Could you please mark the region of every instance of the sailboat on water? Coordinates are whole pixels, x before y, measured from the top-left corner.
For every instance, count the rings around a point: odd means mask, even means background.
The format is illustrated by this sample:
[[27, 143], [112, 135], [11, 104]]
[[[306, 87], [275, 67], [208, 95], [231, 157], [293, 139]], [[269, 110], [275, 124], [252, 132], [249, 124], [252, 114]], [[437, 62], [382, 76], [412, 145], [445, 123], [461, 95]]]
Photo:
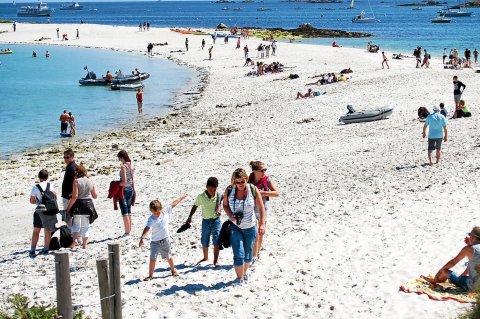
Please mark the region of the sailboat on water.
[[354, 0], [351, 0], [350, 6], [346, 8], [349, 9], [354, 9], [355, 8], [354, 4]]
[[[352, 22], [355, 23], [373, 23], [380, 22], [380, 20], [376, 19], [373, 13], [373, 11], [369, 0], [368, 1], [368, 5], [369, 3], [370, 10], [372, 13], [372, 17], [367, 17], [365, 12], [363, 9], [360, 14], [360, 15], [353, 18], [352, 17]], [[351, 0], [353, 5], [353, 1], [355, 0]]]

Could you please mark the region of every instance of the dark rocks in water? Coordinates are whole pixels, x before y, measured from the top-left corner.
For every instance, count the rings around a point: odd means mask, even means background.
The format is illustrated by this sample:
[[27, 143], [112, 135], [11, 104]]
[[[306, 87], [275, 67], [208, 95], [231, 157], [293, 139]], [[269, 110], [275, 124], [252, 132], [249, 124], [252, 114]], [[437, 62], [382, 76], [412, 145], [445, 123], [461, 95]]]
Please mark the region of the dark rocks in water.
[[428, 1], [427, 2], [415, 3], [410, 3], [400, 4], [396, 6], [410, 6], [421, 7], [434, 6], [438, 6], [445, 5], [448, 3], [446, 2]]
[[263, 28], [247, 27], [247, 29], [258, 30], [264, 30], [268, 33], [271, 33], [275, 39], [275, 33], [288, 33], [291, 37], [308, 38], [356, 38], [371, 37], [375, 36], [374, 34], [359, 32], [354, 32], [341, 30], [325, 29], [319, 29], [315, 28], [310, 24], [306, 23], [306, 24], [299, 25], [299, 27], [295, 29], [271, 28]]
[[217, 25], [217, 29], [227, 29], [228, 27], [223, 23], [221, 23]]

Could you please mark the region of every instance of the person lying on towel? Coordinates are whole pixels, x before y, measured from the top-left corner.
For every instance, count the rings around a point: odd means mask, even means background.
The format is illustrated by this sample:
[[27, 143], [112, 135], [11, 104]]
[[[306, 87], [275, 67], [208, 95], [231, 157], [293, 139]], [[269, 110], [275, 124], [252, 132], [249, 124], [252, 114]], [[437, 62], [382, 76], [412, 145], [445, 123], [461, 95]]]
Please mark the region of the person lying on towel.
[[[446, 282], [448, 280], [453, 284], [467, 291], [477, 290], [480, 283], [478, 276], [480, 269], [476, 270], [478, 265], [480, 268], [480, 227], [476, 226], [470, 231], [464, 241], [467, 245], [461, 249], [457, 256], [449, 261], [439, 270], [434, 278], [430, 278], [425, 276], [420, 277], [433, 284]], [[464, 272], [460, 275], [459, 275], [452, 271], [450, 269], [463, 260], [464, 258], [468, 258], [467, 266]]]

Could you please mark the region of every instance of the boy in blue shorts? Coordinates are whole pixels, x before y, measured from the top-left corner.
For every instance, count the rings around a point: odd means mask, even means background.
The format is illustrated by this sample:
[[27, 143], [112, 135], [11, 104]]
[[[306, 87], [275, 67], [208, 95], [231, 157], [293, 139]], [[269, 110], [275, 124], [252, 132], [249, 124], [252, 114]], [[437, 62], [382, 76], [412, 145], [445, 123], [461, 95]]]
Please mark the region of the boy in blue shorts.
[[217, 192], [218, 184], [218, 179], [214, 177], [208, 178], [205, 191], [198, 195], [192, 208], [189, 216], [186, 222], [187, 224], [191, 224], [191, 219], [199, 206], [202, 210], [202, 226], [201, 241], [203, 252], [203, 258], [197, 264], [208, 260], [208, 250], [211, 236], [212, 238], [214, 249], [214, 266], [219, 266], [218, 261], [219, 251], [218, 240], [222, 224], [220, 216], [221, 214], [221, 206], [222, 194]]
[[174, 262], [171, 255], [170, 244], [170, 239], [168, 227], [169, 219], [173, 209], [176, 206], [189, 195], [184, 194], [169, 205], [163, 208], [159, 200], [154, 200], [150, 203], [149, 208], [152, 214], [149, 218], [146, 226], [143, 231], [139, 244], [139, 247], [143, 246], [145, 237], [149, 230], [152, 229], [150, 249], [149, 276], [144, 279], [144, 281], [152, 280], [157, 256], [160, 254], [162, 258], [167, 259], [171, 270], [172, 276], [179, 276], [174, 266]]

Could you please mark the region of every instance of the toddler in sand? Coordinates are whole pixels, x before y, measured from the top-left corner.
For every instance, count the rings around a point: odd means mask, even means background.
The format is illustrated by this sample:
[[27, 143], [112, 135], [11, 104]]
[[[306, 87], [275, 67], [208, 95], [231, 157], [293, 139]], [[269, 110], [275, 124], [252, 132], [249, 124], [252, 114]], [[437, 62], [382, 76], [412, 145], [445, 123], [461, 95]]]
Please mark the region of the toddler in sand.
[[143, 246], [145, 237], [145, 236], [151, 228], [152, 230], [150, 249], [149, 274], [143, 281], [148, 281], [153, 279], [153, 272], [154, 272], [157, 255], [160, 254], [162, 258], [167, 258], [171, 270], [172, 276], [179, 276], [174, 266], [174, 262], [170, 250], [170, 239], [168, 227], [169, 219], [171, 213], [174, 207], [187, 197], [188, 195], [184, 194], [169, 205], [162, 209], [162, 205], [159, 200], [154, 200], [149, 204], [149, 208], [152, 214], [149, 218], [146, 226], [143, 231], [139, 244], [139, 247]]

